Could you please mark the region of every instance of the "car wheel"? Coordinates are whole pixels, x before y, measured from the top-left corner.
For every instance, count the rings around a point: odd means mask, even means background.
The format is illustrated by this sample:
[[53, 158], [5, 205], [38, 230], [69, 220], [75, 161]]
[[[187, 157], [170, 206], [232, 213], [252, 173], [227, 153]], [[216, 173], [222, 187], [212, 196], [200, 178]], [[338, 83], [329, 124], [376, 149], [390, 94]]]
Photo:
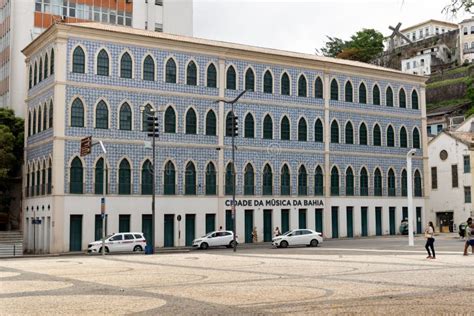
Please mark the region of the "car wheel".
[[[109, 253], [109, 248], [107, 247], [105, 247], [105, 253]], [[98, 253], [101, 254], [102, 252], [102, 247], [100, 248], [99, 249]]]
[[139, 252], [143, 251], [142, 247], [138, 245], [134, 247], [133, 250], [135, 252]]
[[210, 248], [209, 247], [209, 245], [208, 244], [204, 242], [205, 243], [201, 243], [200, 248], [205, 250], [206, 249]]
[[288, 246], [288, 242], [287, 241], [284, 241], [280, 242], [280, 247], [283, 248], [287, 248]]
[[233, 239], [229, 244], [228, 247], [229, 248], [234, 248], [235, 241], [234, 243]]
[[318, 245], [318, 241], [316, 239], [312, 239], [314, 240], [311, 240], [310, 245], [312, 247], [317, 247]]

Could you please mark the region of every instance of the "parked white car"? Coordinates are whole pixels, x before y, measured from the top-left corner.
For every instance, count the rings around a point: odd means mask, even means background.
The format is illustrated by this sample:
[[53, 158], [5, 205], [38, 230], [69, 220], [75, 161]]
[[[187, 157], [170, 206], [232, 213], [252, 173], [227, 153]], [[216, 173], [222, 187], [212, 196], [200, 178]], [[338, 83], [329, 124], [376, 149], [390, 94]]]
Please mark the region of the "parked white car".
[[[233, 247], [233, 231], [214, 231], [200, 238], [193, 240], [193, 247], [202, 249], [206, 249], [210, 247], [215, 247], [224, 246], [228, 248]], [[238, 243], [237, 237], [236, 242]]]
[[[108, 252], [140, 252], [144, 250], [146, 245], [146, 240], [142, 232], [127, 232], [125, 233], [116, 233], [107, 237], [105, 241], [105, 250], [108, 254]], [[102, 240], [91, 242], [88, 246], [88, 253], [102, 253]]]
[[316, 247], [323, 242], [323, 238], [321, 233], [308, 229], [297, 229], [286, 232], [282, 235], [276, 237], [272, 239], [272, 244], [277, 247], [285, 248], [289, 246], [300, 246], [304, 245], [307, 246]]

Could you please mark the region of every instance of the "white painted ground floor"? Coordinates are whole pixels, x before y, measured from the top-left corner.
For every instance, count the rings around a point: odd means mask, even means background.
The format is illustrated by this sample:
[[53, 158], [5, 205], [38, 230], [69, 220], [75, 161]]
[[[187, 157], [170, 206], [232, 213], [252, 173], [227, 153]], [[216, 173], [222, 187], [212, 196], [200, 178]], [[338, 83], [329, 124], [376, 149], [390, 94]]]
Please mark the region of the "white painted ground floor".
[[[259, 242], [270, 241], [275, 227], [279, 227], [282, 232], [297, 228], [308, 228], [323, 232], [324, 238], [333, 238], [399, 234], [400, 221], [408, 216], [407, 202], [406, 198], [372, 197], [285, 197], [259, 196], [257, 197], [237, 197], [236, 218], [236, 230], [240, 243], [252, 242], [252, 228], [256, 228]], [[50, 196], [26, 199], [24, 203], [24, 247], [27, 252], [54, 253], [86, 250], [89, 242], [100, 238], [102, 223], [100, 212], [100, 196], [92, 195], [68, 195], [64, 196]], [[195, 197], [181, 196], [165, 197], [159, 196], [156, 203], [155, 234], [155, 244], [159, 247], [176, 247], [189, 245], [195, 237], [201, 236], [210, 231], [220, 229], [232, 229], [232, 215], [229, 197]], [[150, 239], [152, 222], [151, 209], [151, 196], [107, 196], [106, 201], [106, 234], [124, 231], [144, 232], [146, 237]], [[425, 198], [415, 198], [416, 228], [420, 233], [425, 225]]]

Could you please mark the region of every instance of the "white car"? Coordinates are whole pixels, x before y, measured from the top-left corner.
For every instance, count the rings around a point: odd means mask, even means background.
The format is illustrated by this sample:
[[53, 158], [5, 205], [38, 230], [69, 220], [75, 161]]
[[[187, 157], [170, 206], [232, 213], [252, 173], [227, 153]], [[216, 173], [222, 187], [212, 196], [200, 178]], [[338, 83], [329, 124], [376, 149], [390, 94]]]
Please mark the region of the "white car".
[[[200, 238], [193, 240], [192, 246], [196, 248], [205, 249], [212, 247], [224, 246], [228, 248], [233, 248], [233, 231], [214, 231]], [[238, 242], [237, 237], [235, 242], [239, 243]]]
[[[124, 233], [116, 233], [107, 237], [105, 240], [105, 252], [127, 252], [131, 251], [136, 252], [140, 252], [144, 250], [146, 245], [146, 240], [143, 233], [137, 232], [128, 232]], [[102, 253], [102, 240], [91, 242], [88, 246], [88, 253]]]
[[272, 245], [278, 247], [285, 248], [289, 246], [305, 245], [306, 246], [316, 247], [323, 242], [323, 238], [321, 233], [308, 229], [296, 229], [287, 232], [282, 235], [276, 237], [272, 239]]

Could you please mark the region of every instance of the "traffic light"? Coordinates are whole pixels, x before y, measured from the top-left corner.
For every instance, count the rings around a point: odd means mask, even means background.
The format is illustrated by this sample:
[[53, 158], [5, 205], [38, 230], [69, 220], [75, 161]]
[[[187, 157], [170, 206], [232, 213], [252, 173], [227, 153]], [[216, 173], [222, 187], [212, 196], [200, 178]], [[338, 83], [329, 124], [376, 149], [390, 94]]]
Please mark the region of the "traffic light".
[[147, 130], [148, 134], [146, 134], [150, 137], [159, 137], [159, 131], [158, 126], [159, 126], [158, 122], [158, 118], [154, 116], [150, 116], [148, 117], [147, 118]]
[[232, 133], [234, 137], [238, 136], [238, 117], [233, 115], [231, 112], [227, 117], [226, 122], [226, 136], [232, 137]]

